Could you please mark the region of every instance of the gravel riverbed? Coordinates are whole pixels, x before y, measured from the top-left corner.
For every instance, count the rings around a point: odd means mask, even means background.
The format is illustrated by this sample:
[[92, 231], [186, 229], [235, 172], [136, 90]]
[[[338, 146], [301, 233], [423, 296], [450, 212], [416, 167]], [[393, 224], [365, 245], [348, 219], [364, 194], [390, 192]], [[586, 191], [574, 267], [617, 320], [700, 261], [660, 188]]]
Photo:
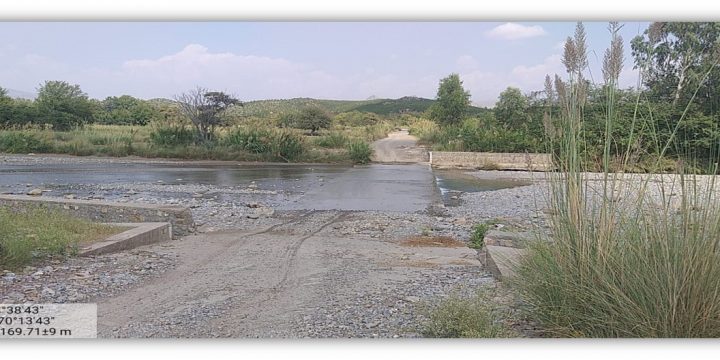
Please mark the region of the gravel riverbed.
[[[417, 306], [432, 303], [454, 291], [469, 291], [483, 287], [497, 287], [494, 279], [481, 267], [445, 265], [427, 267], [414, 272], [408, 281], [338, 293], [336, 289], [345, 279], [328, 274], [318, 292], [327, 294], [322, 305], [295, 317], [290, 327], [255, 335], [262, 337], [418, 337], [424, 319]], [[271, 181], [244, 181], [231, 185], [191, 184], [182, 180], [160, 182], [156, 181], [112, 182], [101, 184], [58, 184], [17, 183], [0, 186], [0, 192], [20, 194], [34, 188], [45, 190], [42, 197], [68, 197], [127, 203], [178, 205], [190, 207], [200, 234], [277, 226], [296, 218], [301, 211], [283, 209], [284, 205], [292, 203], [321, 182], [321, 177], [294, 178]], [[529, 185], [492, 191], [456, 193], [452, 204], [436, 203], [424, 210], [415, 212], [348, 211], [343, 220], [330, 225], [324, 230], [329, 236], [340, 238], [351, 236], [369, 241], [399, 241], [416, 235], [445, 236], [468, 243], [474, 224], [490, 220], [527, 229], [545, 226], [543, 197], [547, 192], [547, 185], [539, 181]], [[93, 302], [111, 298], [177, 268], [177, 256], [171, 242], [119, 253], [92, 257], [45, 261], [19, 271], [0, 269], [0, 302], [12, 303], [33, 302]], [[22, 165], [27, 167], [49, 165], [142, 163], [147, 164], [178, 164], [173, 162], [124, 159], [41, 156], [1, 156], [0, 164]], [[322, 216], [309, 216], [287, 231], [294, 233], [312, 232], [327, 224]], [[174, 335], [151, 327], [137, 327], [124, 335], [136, 337]], [[197, 315], [195, 322], [221, 314], [220, 305], [195, 308], [208, 313]], [[516, 177], [521, 174], [493, 172], [469, 172], [480, 178], [497, 176]], [[360, 274], [364, 266], [375, 266], [363, 260], [352, 263]], [[208, 333], [203, 336], [223, 336], [222, 333]]]

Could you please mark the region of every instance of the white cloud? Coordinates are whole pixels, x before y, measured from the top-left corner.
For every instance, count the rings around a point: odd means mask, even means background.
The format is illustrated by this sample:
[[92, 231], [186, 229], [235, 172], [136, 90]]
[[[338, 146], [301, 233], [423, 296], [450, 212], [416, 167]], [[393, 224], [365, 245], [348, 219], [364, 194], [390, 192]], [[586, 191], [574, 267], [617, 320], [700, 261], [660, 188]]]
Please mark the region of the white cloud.
[[138, 88], [140, 84], [153, 84], [147, 87], [152, 93], [142, 94], [147, 97], [156, 96], [166, 96], [184, 91], [198, 85], [205, 87], [229, 91], [244, 99], [311, 96], [330, 96], [329, 90], [337, 88], [339, 80], [329, 74], [311, 67], [284, 59], [250, 55], [242, 55], [230, 53], [213, 53], [203, 46], [196, 44], [190, 44], [177, 53], [154, 59], [129, 60], [123, 64], [117, 77], [129, 82], [128, 88]]
[[496, 38], [508, 40], [514, 40], [542, 36], [546, 34], [545, 30], [540, 25], [526, 26], [514, 23], [505, 23], [494, 28], [487, 32], [486, 35], [491, 38]]
[[527, 80], [536, 79], [541, 79], [543, 82], [546, 75], [560, 74], [564, 72], [562, 65], [560, 54], [554, 54], [544, 59], [543, 63], [529, 66], [521, 65], [514, 67], [510, 73], [516, 77]]
[[[506, 72], [491, 72], [482, 69], [479, 65], [473, 69], [460, 70], [460, 76], [465, 88], [471, 93], [473, 102], [478, 105], [492, 107], [496, 102], [500, 93], [509, 86], [520, 88], [525, 93], [535, 90], [539, 90], [543, 88], [544, 79], [546, 74], [552, 75], [556, 73], [560, 74], [564, 73], [560, 55], [554, 54], [544, 59], [542, 63], [529, 65], [519, 65]], [[479, 63], [474, 59], [470, 58], [464, 60], [468, 63]]]

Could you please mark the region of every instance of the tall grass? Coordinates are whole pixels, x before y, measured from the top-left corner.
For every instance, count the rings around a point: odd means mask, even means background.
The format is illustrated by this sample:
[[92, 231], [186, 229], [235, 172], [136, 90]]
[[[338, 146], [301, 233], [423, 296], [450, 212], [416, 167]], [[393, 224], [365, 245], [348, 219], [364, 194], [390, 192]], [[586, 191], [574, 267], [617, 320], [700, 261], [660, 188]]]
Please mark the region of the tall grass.
[[[635, 175], [612, 173], [609, 145], [605, 147], [602, 174], [586, 173], [580, 147], [583, 122], [584, 84], [582, 73], [587, 63], [584, 53], [584, 30], [579, 26], [574, 39], [570, 39], [563, 60], [570, 75], [567, 83], [557, 78], [554, 86], [561, 106], [560, 127], [555, 142], [557, 172], [550, 175], [551, 241], [536, 241], [518, 267], [515, 285], [529, 306], [531, 315], [557, 336], [587, 337], [720, 337], [720, 210], [714, 176], [685, 175], [683, 165], [673, 175]], [[612, 26], [613, 44], [607, 54], [604, 68], [607, 93], [606, 144], [611, 141], [610, 135], [617, 120], [613, 99], [617, 81], [619, 52], [617, 28]], [[620, 160], [623, 165], [631, 165], [633, 157], [629, 147]], [[662, 159], [665, 151], [674, 144], [669, 141], [658, 146], [658, 159]], [[637, 126], [646, 119], [633, 118], [632, 125]]]

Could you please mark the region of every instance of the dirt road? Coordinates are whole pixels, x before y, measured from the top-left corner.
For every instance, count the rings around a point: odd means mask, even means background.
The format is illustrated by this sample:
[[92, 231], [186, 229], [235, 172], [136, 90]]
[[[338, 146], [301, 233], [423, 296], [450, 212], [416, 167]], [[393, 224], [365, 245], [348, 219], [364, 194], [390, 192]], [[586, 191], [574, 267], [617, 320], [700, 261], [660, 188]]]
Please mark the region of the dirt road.
[[417, 146], [418, 138], [409, 134], [407, 130], [403, 130], [396, 132], [390, 133], [387, 138], [376, 141], [372, 144], [374, 152], [372, 161], [383, 163], [419, 163], [428, 161], [428, 156], [427, 152], [424, 148]]
[[145, 247], [145, 251], [176, 255], [179, 265], [172, 270], [121, 295], [101, 300], [98, 305], [98, 328], [100, 337], [416, 337], [418, 317], [414, 308], [415, 302], [433, 293], [443, 294], [462, 282], [480, 283], [489, 281], [482, 273], [474, 251], [466, 247], [410, 247], [391, 237], [373, 238], [356, 233], [347, 234], [347, 226], [368, 221], [362, 212], [321, 211], [300, 211], [288, 213], [277, 225], [261, 229], [200, 234], [176, 241]]

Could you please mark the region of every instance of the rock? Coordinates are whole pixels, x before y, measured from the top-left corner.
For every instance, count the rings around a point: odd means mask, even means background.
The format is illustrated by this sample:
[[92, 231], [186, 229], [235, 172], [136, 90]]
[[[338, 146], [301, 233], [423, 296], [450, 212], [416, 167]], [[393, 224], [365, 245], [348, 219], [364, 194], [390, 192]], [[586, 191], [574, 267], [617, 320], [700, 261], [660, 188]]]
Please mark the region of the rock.
[[56, 292], [52, 289], [47, 287], [44, 287], [41, 292], [41, 293], [43, 296], [47, 296], [51, 297], [55, 295]]
[[259, 208], [261, 205], [259, 203], [255, 202], [251, 202], [246, 204], [246, 207], [251, 208]]
[[255, 213], [249, 213], [251, 214], [247, 214], [247, 218], [252, 219], [257, 219], [261, 216], [259, 214]]
[[41, 196], [43, 192], [42, 189], [36, 188], [27, 192], [26, 194], [32, 196]]
[[379, 326], [380, 324], [380, 322], [379, 321], [376, 321], [369, 323], [365, 326], [369, 329], [370, 328], [374, 328]]
[[453, 224], [458, 225], [463, 225], [467, 224], [467, 219], [463, 217], [463, 218], [454, 219]]
[[257, 187], [257, 185], [253, 183], [252, 183], [248, 185], [247, 188], [252, 189], [256, 189]]
[[68, 194], [63, 196], [65, 197], [63, 198], [68, 199], [76, 199], [76, 195], [72, 194]]
[[414, 303], [420, 301], [420, 298], [416, 296], [408, 296], [403, 299], [403, 300], [407, 302]]
[[16, 279], [16, 274], [11, 272], [7, 272], [3, 277], [4, 280], [8, 281], [12, 281]]
[[44, 272], [43, 271], [37, 271], [31, 275], [34, 277], [40, 276], [44, 275]]

